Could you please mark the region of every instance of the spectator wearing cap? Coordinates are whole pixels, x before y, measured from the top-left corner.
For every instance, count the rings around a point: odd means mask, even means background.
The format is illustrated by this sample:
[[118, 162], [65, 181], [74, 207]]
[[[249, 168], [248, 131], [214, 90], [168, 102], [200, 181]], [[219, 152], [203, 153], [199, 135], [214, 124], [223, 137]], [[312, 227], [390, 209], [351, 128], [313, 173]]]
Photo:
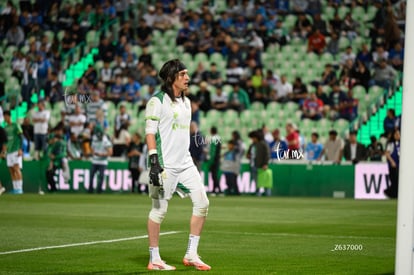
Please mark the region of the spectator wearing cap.
[[318, 160], [321, 160], [324, 155], [326, 161], [330, 161], [334, 163], [340, 163], [342, 156], [343, 147], [343, 143], [342, 139], [338, 136], [338, 134], [336, 130], [331, 130], [329, 133], [329, 137], [327, 141], [325, 143], [321, 155]]
[[208, 85], [207, 82], [204, 81], [200, 83], [199, 87], [200, 87], [198, 92], [197, 93], [197, 100], [199, 103], [199, 107], [201, 111], [208, 112], [211, 108], [211, 93], [208, 89]]
[[149, 27], [153, 27], [156, 15], [155, 14], [155, 7], [153, 5], [149, 5], [146, 13], [144, 13], [143, 18], [146, 22]]
[[384, 59], [380, 59], [379, 62], [379, 66], [378, 66], [374, 68], [374, 72], [372, 78], [369, 83], [369, 86], [372, 86], [377, 85], [387, 89], [391, 87], [398, 76], [396, 71], [392, 66], [388, 65], [386, 60]]
[[366, 160], [367, 154], [366, 147], [362, 144], [358, 142], [357, 141], [357, 136], [356, 138], [357, 132], [353, 131], [349, 134], [349, 138], [348, 140], [345, 144], [343, 151], [343, 155], [345, 159], [345, 160], [350, 161], [354, 164], [358, 163], [358, 162]]

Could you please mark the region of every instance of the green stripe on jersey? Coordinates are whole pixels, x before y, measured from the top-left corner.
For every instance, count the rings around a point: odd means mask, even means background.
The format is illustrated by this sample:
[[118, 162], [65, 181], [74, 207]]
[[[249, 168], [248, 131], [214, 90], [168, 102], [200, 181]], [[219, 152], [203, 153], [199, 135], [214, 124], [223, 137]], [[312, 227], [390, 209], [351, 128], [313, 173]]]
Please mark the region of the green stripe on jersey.
[[160, 121], [160, 118], [155, 116], [147, 116], [146, 115], [145, 120], [151, 120]]
[[158, 130], [155, 136], [156, 140], [156, 145], [158, 156], [159, 162], [161, 166], [161, 167], [165, 167], [164, 166], [162, 151], [162, 146], [161, 137], [159, 131], [160, 130]]
[[153, 95], [153, 96], [158, 98], [161, 102], [162, 103], [163, 103], [163, 99], [165, 94], [164, 92], [159, 92]]

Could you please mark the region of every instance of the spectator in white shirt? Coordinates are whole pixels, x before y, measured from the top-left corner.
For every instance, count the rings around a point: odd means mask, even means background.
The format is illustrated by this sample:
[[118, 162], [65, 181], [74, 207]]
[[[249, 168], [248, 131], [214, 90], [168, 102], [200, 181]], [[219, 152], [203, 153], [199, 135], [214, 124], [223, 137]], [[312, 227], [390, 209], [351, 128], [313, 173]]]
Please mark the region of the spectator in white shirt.
[[86, 122], [86, 117], [85, 115], [81, 113], [81, 109], [79, 105], [76, 105], [74, 112], [74, 114], [70, 115], [69, 118], [70, 132], [74, 134], [76, 135], [74, 136], [79, 136], [79, 134], [83, 131], [85, 122]]
[[292, 84], [287, 81], [286, 75], [282, 75], [281, 78], [281, 80], [277, 90], [277, 101], [282, 102], [287, 102], [289, 99], [289, 95], [293, 92], [293, 88]]
[[211, 101], [212, 107], [212, 108], [220, 111], [224, 111], [227, 109], [228, 95], [227, 93], [223, 91], [221, 86], [218, 86], [216, 89], [216, 93], [212, 95]]
[[348, 46], [345, 51], [341, 56], [341, 65], [345, 65], [346, 64], [348, 60], [350, 60], [354, 61], [356, 58], [356, 56], [354, 52], [353, 54], [352, 47], [353, 46]]
[[34, 127], [34, 132], [35, 154], [35, 159], [39, 160], [40, 156], [40, 152], [42, 152], [44, 156], [46, 153], [47, 147], [47, 143], [48, 125], [50, 117], [50, 112], [49, 110], [45, 110], [45, 104], [43, 101], [39, 101], [38, 104], [38, 111], [33, 114], [32, 116], [32, 120]]

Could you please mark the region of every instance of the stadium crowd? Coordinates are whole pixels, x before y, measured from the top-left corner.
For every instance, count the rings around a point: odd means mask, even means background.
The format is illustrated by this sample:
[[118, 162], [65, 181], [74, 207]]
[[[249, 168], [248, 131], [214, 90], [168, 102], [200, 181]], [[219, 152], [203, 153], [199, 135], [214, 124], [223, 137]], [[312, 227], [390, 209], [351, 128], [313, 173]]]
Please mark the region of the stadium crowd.
[[[146, 102], [155, 93], [160, 83], [157, 74], [158, 67], [155, 34], [174, 33], [172, 46], [193, 57], [192, 63], [200, 54], [208, 57], [203, 61], [197, 61], [191, 74], [191, 88], [187, 91], [192, 103], [194, 121], [200, 125], [200, 116], [206, 116], [210, 110], [224, 111], [232, 108], [241, 114], [257, 101], [266, 105], [272, 102], [296, 102], [302, 112], [301, 117], [317, 121], [323, 118], [334, 120], [341, 118], [352, 122], [358, 115], [358, 105], [362, 103], [353, 94], [353, 88], [360, 85], [368, 95], [371, 87], [392, 88], [403, 68], [404, 47], [403, 36], [405, 17], [405, 1], [358, 0], [290, 1], [226, 0], [225, 9], [218, 10], [218, 1], [203, 1], [193, 9], [189, 1], [170, 0], [150, 1], [148, 5], [126, 0], [36, 1], [7, 2], [0, 11], [0, 39], [5, 49], [11, 49], [12, 57], [2, 55], [3, 66], [10, 66], [11, 74], [4, 76], [0, 86], [1, 105], [13, 108], [26, 101], [33, 116], [25, 118], [22, 124], [26, 147], [26, 157], [30, 154], [30, 142], [36, 141], [35, 159], [47, 154], [47, 135], [61, 130], [67, 143], [68, 157], [72, 159], [90, 158], [92, 137], [97, 125], [107, 132], [114, 146], [113, 157], [127, 156], [131, 137], [129, 128], [132, 118], [145, 109]], [[353, 162], [366, 159], [377, 160], [379, 151], [365, 150], [359, 143], [356, 151], [347, 147], [333, 128], [323, 146], [318, 143], [319, 134], [314, 132], [308, 143], [294, 124], [286, 123], [286, 129], [263, 129], [263, 135], [251, 134], [255, 139], [267, 141], [273, 159], [293, 156], [280, 156], [273, 148], [281, 148], [281, 152], [301, 149], [309, 160], [327, 159], [338, 163], [342, 157]], [[66, 100], [61, 77], [65, 70], [64, 59], [73, 57], [72, 49], [86, 40], [89, 33], [100, 29], [113, 20], [118, 20], [120, 28], [115, 37], [114, 32], [101, 32], [95, 61], [77, 81], [77, 93], [72, 96], [75, 103], [80, 100], [78, 94], [87, 94], [89, 99], [85, 104], [64, 104], [57, 124], [49, 125], [50, 111], [46, 109]], [[305, 83], [301, 74], [291, 76], [289, 66], [276, 71], [265, 59], [285, 58], [287, 63], [293, 52], [281, 56], [271, 55], [271, 49], [278, 48], [283, 53], [295, 42], [306, 47], [305, 59], [329, 55], [334, 57], [317, 73], [321, 76]], [[19, 88], [17, 100], [13, 102], [6, 85], [10, 78], [17, 79]], [[366, 12], [373, 9], [372, 18], [364, 22], [353, 18], [356, 9]], [[108, 104], [117, 106], [116, 116], [108, 117]], [[350, 132], [347, 144], [356, 144], [355, 133]], [[362, 31], [369, 31], [369, 40], [362, 40]], [[38, 104], [32, 100], [34, 93], [41, 99]], [[348, 47], [343, 48], [340, 42], [346, 39]], [[219, 65], [220, 58], [226, 65]], [[294, 18], [294, 22], [288, 22], [288, 18]], [[45, 118], [36, 121], [36, 116]], [[129, 106], [139, 106], [133, 110]], [[326, 13], [332, 11], [331, 17]]]

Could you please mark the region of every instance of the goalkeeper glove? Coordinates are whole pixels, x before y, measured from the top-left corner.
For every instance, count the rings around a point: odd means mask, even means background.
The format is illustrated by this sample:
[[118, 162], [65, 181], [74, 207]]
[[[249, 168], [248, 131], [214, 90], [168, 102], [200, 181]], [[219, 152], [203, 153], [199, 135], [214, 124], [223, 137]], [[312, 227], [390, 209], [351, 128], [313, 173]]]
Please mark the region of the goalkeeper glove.
[[150, 184], [152, 184], [155, 186], [160, 186], [160, 175], [163, 171], [163, 169], [160, 165], [158, 158], [158, 154], [153, 154], [149, 156], [150, 162], [150, 173], [149, 171]]

